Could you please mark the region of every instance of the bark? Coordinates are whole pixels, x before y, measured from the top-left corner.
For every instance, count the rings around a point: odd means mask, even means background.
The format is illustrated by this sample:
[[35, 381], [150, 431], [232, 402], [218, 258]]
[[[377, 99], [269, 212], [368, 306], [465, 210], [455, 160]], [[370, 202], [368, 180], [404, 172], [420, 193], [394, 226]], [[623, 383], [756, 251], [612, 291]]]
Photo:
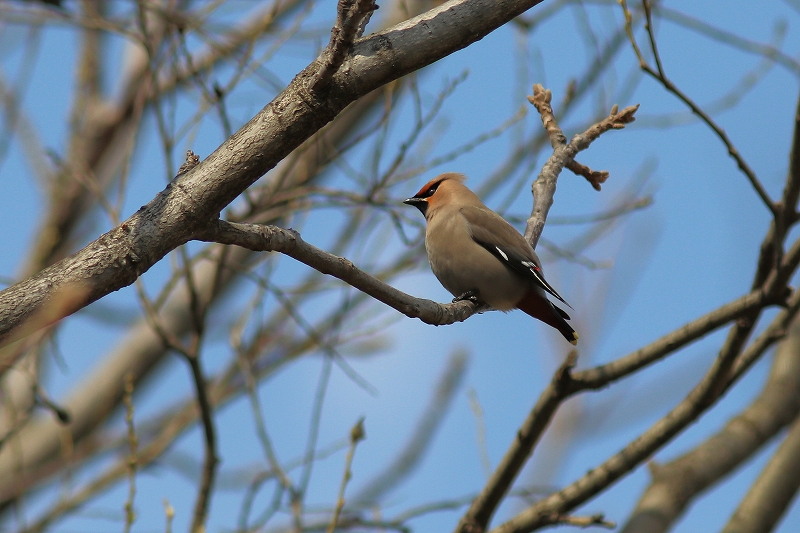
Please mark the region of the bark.
[[[311, 92], [307, 84], [320, 68], [320, 59], [314, 62], [296, 76], [289, 86], [251, 120], [200, 164], [174, 180], [150, 202], [119, 226], [106, 233], [82, 250], [33, 276], [0, 292], [0, 345], [7, 345], [133, 282], [170, 251], [187, 242], [236, 197], [356, 99], [385, 84], [429, 64], [473, 43], [542, 0], [463, 0], [448, 3], [384, 31], [357, 41], [325, 92]], [[0, 373], [12, 365], [15, 359], [5, 354], [0, 362]], [[46, 311], [49, 303], [61, 304]]]

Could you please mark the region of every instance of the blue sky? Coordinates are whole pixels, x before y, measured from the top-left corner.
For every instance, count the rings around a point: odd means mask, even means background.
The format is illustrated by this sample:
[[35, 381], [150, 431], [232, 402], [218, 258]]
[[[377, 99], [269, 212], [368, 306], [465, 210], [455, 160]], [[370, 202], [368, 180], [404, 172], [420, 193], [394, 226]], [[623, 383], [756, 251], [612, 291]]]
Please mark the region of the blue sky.
[[[582, 252], [587, 260], [612, 266], [591, 269], [540, 250], [548, 279], [575, 309], [573, 323], [581, 336], [579, 367], [616, 359], [749, 290], [760, 242], [769, 224], [768, 213], [717, 137], [687, 114], [684, 106], [655, 82], [640, 75], [627, 43], [603, 78], [603, 89], [582, 100], [562, 123], [568, 137], [610, 104], [640, 104], [637, 122], [624, 130], [607, 133], [578, 159], [612, 174], [600, 193], [566, 171], [560, 180], [551, 217], [591, 214], [607, 209], [636, 183], [653, 204], [620, 220], [610, 233]], [[485, 480], [470, 397], [478, 398], [486, 425], [488, 458], [496, 465], [532, 405], [569, 348], [557, 333], [521, 313], [490, 312], [449, 327], [432, 327], [374, 306], [386, 324], [381, 334], [387, 348], [370, 357], [355, 357], [349, 362], [377, 393], [369, 393], [334, 365], [320, 427], [321, 448], [346, 436], [351, 426], [363, 415], [368, 436], [356, 452], [349, 492], [354, 493], [398, 453], [427, 402], [452, 350], [469, 352], [469, 371], [429, 452], [416, 471], [386, 500], [385, 518], [422, 503], [460, 497], [478, 491]], [[475, 189], [503, 162], [515, 137], [537, 131], [539, 118], [523, 97], [534, 81], [552, 89], [556, 109], [570, 80], [581, 77], [597, 52], [593, 41], [606, 42], [621, 19], [621, 8], [613, 3], [571, 4], [526, 36], [508, 25], [417, 75], [423, 105], [429, 107], [448, 82], [467, 74], [447, 100], [431, 133], [424, 134], [419, 149], [441, 156], [508, 120], [522, 106], [530, 107], [526, 118], [501, 136], [392, 190], [398, 203], [440, 171], [464, 172]], [[798, 91], [798, 73], [724, 44], [665, 19], [657, 24], [661, 55], [667, 75], [699, 104], [710, 107], [756, 71], [758, 83], [739, 94], [737, 104], [713, 113], [773, 197], [779, 197], [786, 172]], [[681, 400], [711, 363], [725, 332], [717, 332], [646, 370], [607, 389], [572, 399], [562, 409], [519, 483], [552, 487], [565, 486], [624, 446]], [[63, 148], [76, 41], [70, 29], [46, 28], [23, 107], [48, 147]], [[293, 363], [259, 387], [266, 422], [281, 460], [296, 458], [307, 437], [312, 400], [324, 361], [318, 354]], [[14, 141], [0, 168], [2, 243], [0, 274], [8, 279], [18, 273], [44, 207], [44, 195]], [[785, 3], [730, 2], [667, 2], [667, 6], [758, 43], [770, 43], [785, 24], [780, 49], [795, 58], [800, 44], [800, 14]], [[49, 392], [58, 399], [118, 340], [122, 332], [80, 315], [67, 319], [59, 338], [63, 364], [55, 365], [47, 378]], [[175, 530], [187, 529], [194, 498], [194, 484], [163, 464], [139, 474], [135, 531], [163, 531], [165, 498], [176, 508]], [[773, 450], [774, 444], [691, 507], [674, 531], [707, 531], [721, 528]], [[710, 436], [757, 395], [769, 368], [768, 356], [712, 410], [654, 457], [666, 462]], [[223, 472], [264, 464], [247, 402], [240, 399], [217, 412]], [[142, 138], [137, 151], [124, 213], [127, 217], [164, 187], [163, 156], [153, 138]], [[54, 527], [58, 531], [103, 531], [119, 528], [128, 486], [121, 484]], [[164, 374], [146, 386], [137, 400], [137, 416], [144, 417], [192, 393], [187, 368], [176, 356]], [[623, 523], [649, 479], [642, 466], [579, 510]], [[309, 492], [309, 507], [333, 502], [343, 470], [343, 450], [316, 465]], [[540, 158], [529, 172], [518, 171], [519, 189], [507, 186], [484, 200], [507, 215], [525, 216], [530, 210], [529, 184], [542, 162]], [[319, 209], [293, 221], [308, 242], [326, 248], [341, 217], [332, 209]], [[268, 101], [270, 91], [258, 82], [247, 82], [229, 101], [233, 121], [240, 125]], [[310, 39], [294, 45], [268, 65], [284, 83], [311, 60], [320, 42]], [[393, 283], [403, 291], [441, 301], [451, 300], [424, 263]], [[9, 25], [0, 37], [0, 55], [5, 76], [13, 81], [20, 71], [26, 29]], [[221, 490], [214, 496], [208, 531], [234, 528], [242, 495]], [[379, 214], [368, 244], [390, 259], [403, 245], [387, 217]], [[221, 313], [205, 361], [210, 374], [230, 357], [224, 343], [229, 320]], [[452, 530], [462, 511], [442, 511], [410, 521], [416, 532]], [[203, 158], [224, 140], [218, 127], [204, 126], [186, 143]], [[543, 235], [548, 241], [564, 246], [584, 234], [588, 226], [549, 224]], [[391, 133], [389, 155], [410, 129], [410, 103], [403, 102]], [[201, 458], [201, 435], [195, 428], [179, 440], [173, 451]], [[285, 257], [279, 260], [275, 279], [296, 280], [306, 268]], [[350, 166], [366, 171], [373, 148], [368, 141], [347, 155]], [[319, 4], [309, 19], [319, 28], [331, 25], [333, 6]], [[130, 288], [108, 297], [114, 307], [135, 309], [135, 294]], [[144, 275], [146, 286], [156, 288], [170, 267], [167, 261]], [[341, 167], [328, 171], [331, 185], [344, 188], [355, 186]], [[777, 531], [796, 531], [800, 511], [795, 505]], [[512, 516], [522, 505], [515, 499], [503, 505], [494, 524]], [[245, 303], [254, 289], [244, 283], [230, 299], [236, 306]], [[119, 38], [107, 48], [109, 62], [123, 50]], [[88, 235], [96, 235], [111, 226], [99, 219]], [[263, 507], [272, 495], [267, 489], [255, 502]], [[35, 517], [43, 502], [33, 501], [29, 518]], [[246, 9], [246, 2], [234, 2], [231, 11]], [[681, 125], [660, 127], [664, 118]], [[409, 223], [407, 234], [419, 234]]]

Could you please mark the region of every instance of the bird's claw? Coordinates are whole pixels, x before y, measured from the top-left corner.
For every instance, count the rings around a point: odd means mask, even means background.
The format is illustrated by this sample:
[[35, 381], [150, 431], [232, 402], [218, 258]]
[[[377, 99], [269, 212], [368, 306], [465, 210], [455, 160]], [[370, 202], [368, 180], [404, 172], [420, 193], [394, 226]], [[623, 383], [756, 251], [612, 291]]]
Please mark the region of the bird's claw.
[[472, 302], [477, 305], [481, 304], [478, 298], [478, 290], [470, 290], [457, 297], [452, 300], [452, 303], [456, 303], [460, 301], [467, 300]]

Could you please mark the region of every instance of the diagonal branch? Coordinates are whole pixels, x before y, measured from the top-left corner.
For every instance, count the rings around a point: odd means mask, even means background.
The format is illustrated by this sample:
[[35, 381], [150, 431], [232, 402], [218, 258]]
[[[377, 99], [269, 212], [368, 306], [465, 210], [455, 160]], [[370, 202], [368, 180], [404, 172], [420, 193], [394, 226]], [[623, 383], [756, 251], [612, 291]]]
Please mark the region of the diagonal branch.
[[659, 533], [668, 531], [696, 495], [729, 474], [738, 465], [750, 457], [796, 417], [800, 410], [800, 359], [797, 355], [800, 344], [800, 322], [795, 320], [788, 336], [778, 347], [769, 377], [757, 399], [743, 411], [729, 421], [723, 429], [689, 452], [667, 463], [650, 465], [652, 480], [650, 486], [644, 492], [623, 529], [623, 533], [632, 533], [644, 531]]
[[[150, 375], [165, 356], [166, 348], [156, 332], [147, 321], [141, 320], [134, 324], [117, 346], [102, 358], [102, 365], [79, 381], [63, 401], [73, 418], [69, 427], [70, 437], [76, 446], [92, 436], [121, 401], [123, 377], [131, 372], [136, 383]], [[288, 207], [275, 197], [290, 194], [319, 180], [320, 172], [351, 141], [352, 133], [389, 95], [400, 91], [400, 86], [392, 85], [366, 95], [350, 106], [331, 123], [303, 144], [270, 173], [248, 209], [236, 216], [240, 219], [265, 224], [274, 224], [283, 219]], [[38, 417], [29, 421], [16, 438], [24, 454], [22, 458], [0, 453], [0, 481], [0, 502], [6, 501], [2, 495], [19, 494], [24, 488], [41, 484], [59, 469], [57, 463], [64, 464], [65, 458], [60, 450], [63, 440], [63, 428], [50, 417]], [[211, 305], [231, 287], [231, 281], [251, 264], [255, 253], [245, 249], [217, 246], [208, 248], [199, 254], [213, 259], [196, 264], [191, 275], [199, 298]], [[157, 320], [160, 328], [176, 338], [183, 338], [192, 328], [191, 298], [186, 284], [178, 286], [171, 296], [160, 305]], [[406, 19], [407, 13], [393, 4], [383, 25], [388, 27]], [[199, 160], [187, 154], [187, 161], [179, 172], [193, 168]], [[403, 4], [417, 14], [424, 1]], [[71, 463], [75, 469], [84, 458]], [[264, 26], [261, 16], [256, 26]], [[384, 271], [378, 278], [387, 279]], [[24, 471], [25, 483], [19, 480]], [[341, 249], [341, 241], [333, 249]], [[254, 35], [261, 32], [246, 30]], [[289, 4], [281, 3], [281, 9]]]
[[[48, 304], [52, 297], [68, 286], [77, 285], [86, 295], [62, 311], [53, 321], [68, 315], [106, 295], [130, 284], [172, 250], [186, 242], [243, 191], [356, 99], [385, 84], [470, 45], [542, 0], [461, 0], [449, 2], [417, 17], [357, 42], [342, 66], [334, 75], [324, 97], [306, 90], [307, 82], [319, 69], [319, 59], [300, 72], [283, 92], [199, 165], [172, 182], [149, 203], [120, 225], [89, 244], [86, 248], [32, 277], [0, 292], [0, 345], [5, 345], [31, 333], [23, 328], [30, 317]], [[3, 357], [0, 368], [7, 368], [13, 361]]]
[[625, 0], [620, 0], [626, 19], [626, 28], [628, 35], [638, 59], [640, 68], [647, 74], [659, 82], [668, 91], [674, 95], [681, 101], [711, 129], [725, 146], [729, 155], [733, 158], [740, 170], [746, 177], [764, 204], [776, 219], [779, 215], [779, 208], [771, 199], [752, 168], [748, 164], [726, 133], [709, 115], [667, 77], [663, 68], [652, 24], [652, 10], [649, 0], [643, 0], [643, 4], [646, 20], [645, 28], [647, 32], [649, 44], [656, 64], [656, 68], [652, 67], [645, 59], [634, 37], [631, 25], [632, 17]]
[[319, 249], [303, 241], [298, 232], [271, 226], [233, 223], [221, 220], [217, 220], [199, 231], [193, 236], [199, 240], [240, 246], [253, 251], [277, 251], [289, 256], [325, 274], [331, 275], [346, 282], [357, 289], [395, 309], [411, 318], [418, 318], [424, 322], [435, 325], [446, 325], [465, 320], [479, 310], [472, 302], [462, 301], [451, 304], [439, 304], [430, 300], [414, 298], [396, 289], [359, 269], [350, 261]]
[[800, 454], [796, 453], [800, 446], [800, 419], [795, 419], [788, 434], [748, 492], [721, 533], [734, 533], [772, 531], [800, 489]]
[[554, 413], [568, 395], [568, 387], [571, 381], [571, 372], [577, 361], [577, 352], [572, 351], [558, 370], [517, 433], [517, 437], [513, 442], [484, 488], [461, 519], [455, 531], [459, 533], [468, 533], [485, 531], [492, 516], [503, 498], [508, 492], [522, 467], [532, 452], [533, 448], [547, 427]]
[[[697, 386], [673, 409], [644, 433], [603, 463], [572, 484], [536, 503], [492, 531], [496, 533], [523, 533], [557, 522], [560, 516], [582, 503], [605, 488], [638, 465], [679, 432], [691, 423], [721, 397], [736, 380], [730, 377], [730, 362], [734, 355], [740, 353], [744, 340], [739, 333], [742, 328], [734, 327], [712, 366]], [[740, 356], [742, 360], [753, 360], [762, 354], [780, 338], [780, 333], [784, 332], [800, 308], [800, 296], [794, 294], [787, 308], [779, 313], [768, 327]]]

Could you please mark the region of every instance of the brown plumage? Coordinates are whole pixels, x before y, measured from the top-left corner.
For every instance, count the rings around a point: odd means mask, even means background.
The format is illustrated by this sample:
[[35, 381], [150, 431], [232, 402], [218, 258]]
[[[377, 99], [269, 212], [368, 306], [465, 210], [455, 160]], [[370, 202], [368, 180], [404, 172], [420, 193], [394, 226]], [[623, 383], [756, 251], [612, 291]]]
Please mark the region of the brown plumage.
[[498, 310], [507, 311], [516, 308], [557, 329], [572, 345], [577, 343], [578, 335], [566, 321], [570, 316], [547, 300], [546, 293], [569, 305], [544, 279], [539, 259], [533, 249], [521, 234], [500, 216], [485, 206], [479, 198], [463, 184], [465, 176], [455, 173], [445, 173], [428, 182], [415, 196], [403, 202], [418, 208], [426, 218], [426, 249], [432, 270], [444, 287], [458, 299], [472, 296]]

